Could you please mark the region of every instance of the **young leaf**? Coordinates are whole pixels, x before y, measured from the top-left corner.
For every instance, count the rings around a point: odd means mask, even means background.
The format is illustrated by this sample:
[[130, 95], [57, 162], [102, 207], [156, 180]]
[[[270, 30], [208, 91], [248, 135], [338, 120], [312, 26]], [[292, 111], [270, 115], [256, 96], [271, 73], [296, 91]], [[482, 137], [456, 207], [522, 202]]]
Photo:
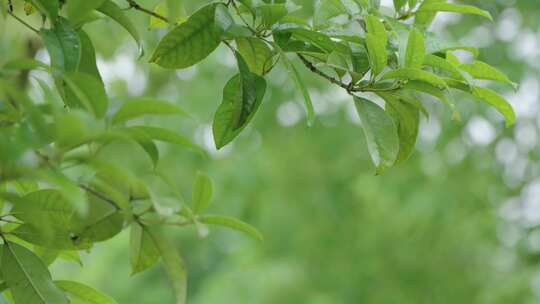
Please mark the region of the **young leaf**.
[[202, 212], [207, 209], [210, 204], [212, 197], [213, 190], [213, 186], [212, 181], [209, 176], [201, 172], [198, 172], [193, 186], [192, 195], [192, 199], [193, 209], [194, 213], [198, 214]]
[[76, 71], [79, 65], [81, 54], [81, 43], [77, 34], [68, 21], [60, 16], [52, 29], [41, 28], [40, 33], [44, 44], [50, 55], [52, 68], [53, 67], [62, 71], [71, 72]]
[[375, 36], [381, 43], [385, 48], [388, 42], [388, 35], [385, 28], [384, 24], [382, 23], [378, 17], [371, 15], [366, 15], [365, 20], [367, 32]]
[[112, 119], [112, 123], [116, 124], [128, 121], [132, 119], [138, 118], [145, 115], [177, 115], [190, 116], [186, 112], [179, 107], [166, 101], [152, 99], [150, 98], [137, 98], [124, 103], [120, 109], [113, 115]]
[[461, 71], [453, 64], [445, 59], [435, 55], [429, 54], [425, 56], [424, 60], [424, 64], [428, 66], [442, 70], [447, 72], [451, 77], [456, 79], [459, 80], [464, 80], [464, 78]]
[[159, 252], [153, 240], [145, 227], [136, 222], [131, 223], [130, 242], [130, 250], [129, 250], [132, 269], [132, 275], [139, 273], [153, 266], [158, 260], [160, 256]]
[[508, 127], [514, 124], [516, 117], [516, 115], [512, 107], [503, 97], [499, 95], [495, 92], [489, 89], [476, 86], [474, 86], [472, 90], [473, 90], [473, 95], [479, 98], [483, 101], [494, 107], [497, 111], [503, 115], [506, 121], [506, 126]]
[[200, 217], [200, 222], [211, 225], [217, 225], [229, 228], [235, 230], [243, 232], [251, 236], [260, 241], [263, 241], [264, 239], [263, 235], [254, 227], [246, 223], [234, 218], [230, 217], [214, 215], [205, 215]]
[[385, 46], [382, 40], [373, 34], [367, 32], [366, 37], [366, 44], [369, 56], [370, 63], [372, 71], [372, 75], [375, 76], [379, 74], [383, 71], [386, 66], [388, 61], [388, 57]]
[[67, 304], [68, 300], [60, 290], [53, 284], [51, 276], [47, 268], [44, 264], [33, 252], [22, 246], [15, 243], [5, 243], [3, 247], [1, 261], [1, 271], [5, 280], [11, 291], [16, 303], [33, 304], [51, 303], [60, 304]]
[[280, 54], [280, 57], [289, 75], [293, 80], [297, 88], [301, 91], [304, 101], [306, 112], [307, 118], [307, 122], [308, 126], [312, 126], [315, 120], [315, 112], [313, 104], [309, 93], [298, 71], [293, 64], [287, 57], [287, 56], [279, 46], [275, 42], [273, 46], [277, 49]]
[[279, 21], [289, 13], [285, 4], [279, 3], [275, 4], [264, 4], [258, 5], [255, 9], [255, 13], [257, 18], [261, 20], [261, 24], [267, 29], [272, 27], [276, 23]]
[[221, 31], [215, 25], [215, 12], [216, 4], [209, 4], [193, 14], [187, 21], [179, 25], [169, 32], [159, 43], [150, 61], [155, 63], [165, 68], [185, 68], [193, 65], [199, 62], [205, 58], [216, 49], [220, 42]]
[[158, 232], [153, 230], [149, 230], [150, 235], [160, 254], [161, 255], [165, 270], [175, 293], [176, 300], [176, 304], [185, 304], [187, 296], [187, 274], [184, 261], [174, 246], [170, 241]]
[[421, 32], [417, 29], [413, 28], [409, 34], [406, 52], [405, 57], [405, 67], [408, 68], [420, 69], [424, 63], [425, 53], [425, 45], [423, 36]]
[[236, 39], [236, 44], [239, 52], [246, 62], [248, 66], [250, 71], [257, 74], [262, 76], [269, 71], [273, 64], [273, 60], [274, 54], [267, 44], [261, 40], [257, 38], [251, 37], [246, 38], [240, 38]]
[[356, 97], [354, 99], [356, 108], [360, 118], [361, 123], [366, 139], [367, 146], [373, 162], [377, 169], [377, 174], [381, 174], [384, 170], [393, 166], [397, 158], [399, 151], [399, 141], [397, 128], [391, 117], [380, 107], [374, 103], [364, 98]]
[[460, 5], [452, 3], [444, 2], [431, 2], [422, 4], [416, 13], [425, 13], [446, 12], [450, 12], [466, 14], [472, 14], [481, 16], [493, 21], [491, 14], [488, 12], [480, 9], [474, 6], [466, 5]]
[[53, 282], [59, 288], [63, 290], [75, 298], [83, 301], [90, 304], [115, 304], [117, 303], [114, 299], [107, 295], [91, 287], [86, 285], [79, 282], [64, 280], [61, 280]]
[[494, 67], [488, 64], [481, 61], [475, 61], [469, 64], [463, 64], [459, 66], [462, 70], [468, 73], [472, 76], [477, 79], [489, 80], [500, 81], [512, 85], [515, 89], [517, 86], [517, 84], [513, 82], [503, 73]]
[[236, 54], [238, 62], [240, 73], [232, 77], [226, 85], [223, 94], [223, 101], [215, 113], [213, 125], [213, 133], [217, 150], [221, 148], [230, 142], [244, 129], [254, 116], [262, 101], [266, 88], [266, 81], [261, 77], [249, 71], [249, 69], [240, 54]]
[[123, 11], [117, 4], [110, 0], [106, 0], [102, 5], [97, 8], [98, 11], [108, 16], [119, 24], [124, 27], [136, 42], [139, 48], [139, 52], [142, 57], [144, 52], [141, 38], [136, 28], [128, 17], [126, 17]]

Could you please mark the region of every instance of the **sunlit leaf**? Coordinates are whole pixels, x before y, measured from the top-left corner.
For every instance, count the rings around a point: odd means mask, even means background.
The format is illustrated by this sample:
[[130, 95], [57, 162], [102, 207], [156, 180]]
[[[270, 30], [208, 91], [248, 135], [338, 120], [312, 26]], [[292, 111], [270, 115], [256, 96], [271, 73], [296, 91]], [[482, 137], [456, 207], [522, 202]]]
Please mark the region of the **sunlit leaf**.
[[207, 209], [210, 204], [212, 198], [213, 190], [213, 186], [212, 181], [209, 176], [201, 172], [198, 172], [194, 183], [192, 193], [192, 197], [193, 211], [196, 213], [200, 213]]
[[235, 218], [223, 216], [215, 215], [204, 215], [199, 218], [200, 222], [211, 225], [216, 225], [225, 227], [245, 233], [253, 237], [258, 240], [262, 241], [264, 238], [262, 234], [254, 227], [250, 225]]
[[83, 284], [79, 282], [64, 280], [54, 281], [54, 284], [59, 288], [63, 290], [73, 297], [86, 303], [91, 304], [115, 304], [117, 303], [114, 299], [107, 295], [87, 285]]
[[124, 103], [120, 109], [113, 115], [112, 119], [112, 123], [116, 124], [147, 115], [178, 115], [189, 116], [186, 112], [179, 107], [166, 101], [159, 100], [148, 98], [137, 98], [128, 101]]

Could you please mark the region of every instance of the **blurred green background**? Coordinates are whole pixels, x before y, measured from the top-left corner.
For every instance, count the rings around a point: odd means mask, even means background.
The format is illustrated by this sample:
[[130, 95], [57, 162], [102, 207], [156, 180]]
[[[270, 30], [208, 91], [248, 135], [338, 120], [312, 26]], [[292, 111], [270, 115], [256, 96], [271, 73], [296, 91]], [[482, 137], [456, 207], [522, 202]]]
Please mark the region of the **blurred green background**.
[[[500, 68], [521, 85], [517, 93], [500, 86], [518, 112], [518, 122], [512, 129], [505, 129], [499, 115], [465, 96], [455, 95], [463, 118], [460, 122], [452, 121], [449, 113], [433, 100], [423, 99], [432, 116], [423, 120], [417, 150], [410, 160], [380, 176], [375, 176], [350, 97], [309, 73], [304, 73], [318, 112], [318, 121], [313, 128], [306, 127], [301, 97], [282, 68], [275, 69], [268, 77], [270, 86], [263, 104], [252, 125], [230, 146], [218, 152], [212, 147], [211, 122], [225, 82], [234, 72], [234, 60], [227, 48], [221, 47], [202, 64], [186, 70], [167, 71], [147, 63], [147, 59], [164, 30], [148, 30], [148, 16], [129, 11], [145, 35], [147, 55], [138, 61], [136, 47], [126, 33], [112, 22], [98, 20], [86, 27], [98, 51], [99, 67], [112, 100], [120, 101], [130, 96], [157, 96], [177, 103], [195, 116], [194, 120], [171, 118], [148, 121], [182, 131], [210, 152], [210, 160], [176, 147], [162, 146], [163, 159], [158, 170], [174, 178], [187, 198], [197, 169], [205, 171], [215, 180], [216, 194], [210, 211], [238, 217], [258, 227], [267, 239], [261, 244], [239, 233], [213, 229], [208, 237], [200, 240], [193, 228], [167, 228], [187, 262], [190, 275], [189, 296], [191, 304], [226, 303], [311, 303], [315, 304], [348, 303], [538, 303], [540, 298], [540, 172], [538, 133], [540, 122], [540, 0], [468, 0], [461, 3], [477, 5], [492, 12], [496, 21], [491, 24], [475, 17], [441, 13], [432, 29], [445, 37], [481, 47], [481, 59]], [[172, 293], [161, 268], [156, 267], [146, 273], [130, 276], [127, 232], [115, 239], [97, 246], [90, 253], [83, 255], [84, 267], [61, 261], [53, 265], [56, 278], [79, 279], [111, 294], [120, 303], [173, 303]], [[10, 19], [0, 22], [0, 61], [17, 58], [34, 37]], [[150, 165], [141, 153], [140, 159], [125, 156], [127, 162], [138, 162], [142, 170]], [[313, 0], [298, 0], [304, 7], [303, 14], [311, 14]], [[185, 0], [187, 11], [191, 12], [204, 1]], [[111, 147], [129, 155], [135, 147]], [[36, 54], [37, 59], [48, 60], [42, 46]], [[158, 1], [139, 1], [147, 7], [153, 7]], [[32, 89], [33, 96], [39, 96], [39, 91]]]

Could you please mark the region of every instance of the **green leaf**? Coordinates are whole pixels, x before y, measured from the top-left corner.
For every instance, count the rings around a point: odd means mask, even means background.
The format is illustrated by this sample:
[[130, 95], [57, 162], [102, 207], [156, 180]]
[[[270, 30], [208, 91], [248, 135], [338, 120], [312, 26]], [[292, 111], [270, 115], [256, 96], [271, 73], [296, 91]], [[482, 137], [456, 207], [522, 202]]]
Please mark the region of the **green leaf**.
[[433, 85], [442, 87], [443, 88], [447, 88], [447, 85], [445, 81], [436, 75], [430, 72], [424, 71], [419, 69], [403, 68], [401, 69], [391, 70], [382, 76], [380, 80], [396, 79], [417, 80], [424, 81]]
[[517, 84], [513, 82], [503, 73], [494, 67], [488, 64], [481, 61], [475, 61], [469, 64], [462, 64], [458, 67], [477, 79], [489, 80], [500, 81], [512, 85], [515, 89], [517, 86]]
[[149, 230], [150, 235], [162, 258], [163, 264], [174, 291], [176, 300], [176, 304], [185, 304], [187, 299], [187, 274], [184, 261], [176, 249], [170, 241], [155, 230]]
[[361, 123], [366, 139], [367, 146], [373, 162], [377, 169], [377, 174], [381, 174], [384, 170], [393, 166], [396, 161], [399, 151], [399, 140], [397, 128], [392, 118], [380, 107], [374, 103], [364, 98], [354, 97], [355, 105], [360, 118]]
[[388, 42], [388, 35], [385, 28], [384, 24], [382, 23], [378, 17], [371, 15], [366, 15], [365, 20], [367, 32], [375, 36], [381, 43], [385, 48]]
[[273, 46], [277, 49], [280, 54], [280, 57], [289, 75], [293, 80], [296, 86], [301, 92], [303, 96], [307, 117], [308, 126], [312, 126], [315, 120], [315, 112], [313, 104], [309, 93], [302, 79], [300, 74], [296, 68], [293, 64], [287, 57], [287, 56], [279, 46], [275, 42]]
[[429, 66], [435, 68], [445, 71], [453, 78], [460, 80], [464, 80], [464, 78], [460, 70], [453, 64], [441, 57], [430, 54], [429, 54], [425, 56], [424, 60], [424, 64]]
[[68, 303], [67, 299], [61, 291], [53, 284], [51, 276], [47, 268], [44, 264], [36, 255], [26, 248], [15, 243], [5, 243], [3, 247], [3, 251], [1, 259], [1, 270], [4, 278], [11, 291], [16, 303], [33, 304], [53, 303], [58, 304]]
[[266, 88], [266, 81], [261, 77], [249, 71], [247, 65], [239, 53], [236, 53], [240, 73], [232, 77], [225, 86], [223, 93], [223, 100], [215, 114], [213, 124], [213, 134], [217, 150], [221, 148], [233, 140], [247, 125], [252, 119], [259, 107], [263, 99]]
[[417, 29], [413, 28], [409, 34], [406, 52], [405, 57], [405, 67], [407, 68], [420, 69], [424, 63], [425, 55], [425, 45], [423, 36], [421, 32]]
[[143, 132], [146, 136], [152, 140], [162, 141], [173, 144], [177, 144], [188, 148], [198, 153], [205, 154], [204, 150], [200, 147], [196, 145], [188, 138], [176, 132], [166, 129], [157, 127], [145, 126], [133, 126], [128, 129], [134, 129], [138, 131]]
[[26, 70], [41, 69], [48, 70], [49, 68], [50, 67], [46, 64], [40, 61], [34, 59], [28, 58], [20, 58], [18, 59], [10, 60], [3, 65], [2, 69], [7, 70]]
[[150, 61], [155, 63], [165, 68], [185, 68], [193, 65], [199, 62], [205, 58], [216, 49], [220, 42], [220, 37], [221, 33], [215, 25], [215, 12], [216, 4], [211, 4], [202, 8], [196, 12], [185, 22], [179, 25], [169, 32], [159, 43]]
[[28, 194], [18, 200], [13, 206], [12, 212], [16, 218], [26, 223], [29, 223], [46, 231], [50, 229], [64, 229], [70, 226], [71, 217], [74, 212], [73, 204], [66, 200], [63, 194], [57, 190], [49, 189], [43, 189]]
[[91, 40], [89, 36], [81, 29], [77, 31], [81, 45], [81, 53], [80, 62], [78, 70], [80, 72], [88, 74], [92, 76], [101, 82], [103, 82], [101, 76], [97, 67], [95, 50]]
[[68, 21], [60, 16], [52, 29], [41, 28], [40, 33], [44, 44], [50, 55], [52, 67], [62, 71], [71, 72], [76, 71], [78, 68], [81, 56], [81, 43], [77, 34]]
[[59, 1], [57, 0], [30, 0], [33, 5], [39, 10], [50, 18], [53, 24], [55, 22], [58, 16], [59, 6]]
[[160, 254], [151, 236], [148, 232], [145, 227], [136, 222], [131, 223], [130, 242], [130, 251], [129, 249], [132, 271], [132, 275], [139, 273], [151, 267], [158, 261]]
[[97, 8], [98, 11], [108, 16], [119, 24], [126, 29], [138, 45], [139, 49], [140, 56], [144, 55], [144, 51], [141, 38], [136, 28], [129, 18], [125, 15], [123, 11], [117, 4], [110, 0], [106, 0], [102, 5]]
[[212, 198], [213, 190], [213, 186], [212, 181], [209, 176], [201, 172], [198, 172], [195, 181], [193, 185], [192, 196], [192, 200], [193, 210], [196, 214], [200, 214], [202, 212], [207, 209], [210, 204]]
[[331, 19], [344, 14], [348, 13], [347, 9], [340, 0], [322, 0], [316, 4], [315, 12], [313, 18], [313, 24], [316, 29], [324, 28], [328, 26]]
[[372, 71], [372, 75], [375, 76], [379, 74], [383, 71], [386, 66], [388, 61], [388, 57], [385, 46], [382, 40], [373, 34], [367, 33], [366, 36], [366, 44], [369, 56], [370, 63]]
[[186, 112], [179, 107], [166, 101], [159, 100], [148, 98], [137, 98], [128, 101], [124, 103], [120, 109], [116, 112], [112, 118], [112, 123], [116, 124], [127, 121], [147, 115], [177, 115], [190, 116]]
[[260, 39], [252, 37], [246, 38], [240, 38], [236, 39], [236, 44], [239, 52], [246, 62], [248, 66], [250, 71], [261, 76], [265, 74], [270, 70], [273, 65], [274, 61], [274, 54], [265, 42]]
[[91, 1], [85, 0], [70, 0], [66, 2], [66, 8], [68, 17], [72, 24], [76, 25], [81, 23], [92, 11], [102, 5], [105, 0], [95, 0]]
[[420, 92], [431, 95], [439, 99], [450, 109], [452, 113], [453, 119], [460, 120], [460, 115], [452, 99], [449, 95], [449, 91], [432, 85], [428, 83], [420, 81], [416, 81], [412, 80], [414, 81], [409, 81], [404, 85], [403, 90], [410, 90], [414, 92]]
[[79, 282], [64, 280], [61, 280], [53, 282], [59, 288], [63, 290], [75, 298], [89, 304], [116, 304], [117, 302], [112, 298], [91, 287], [86, 285]]
[[392, 118], [397, 128], [399, 140], [399, 152], [395, 162], [397, 164], [408, 159], [413, 152], [415, 147], [419, 129], [419, 122], [420, 116], [419, 109], [414, 105], [401, 98], [398, 94], [381, 93], [379, 94], [386, 102], [386, 111]]
[[481, 16], [493, 21], [492, 17], [490, 13], [484, 10], [482, 10], [474, 6], [466, 5], [460, 5], [452, 3], [444, 2], [434, 2], [430, 3], [425, 3], [418, 9], [417, 13], [425, 13], [446, 12], [450, 12], [466, 14], [472, 14]]
[[66, 103], [71, 107], [84, 107], [92, 113], [98, 118], [104, 117], [108, 108], [108, 98], [105, 91], [104, 85], [101, 80], [89, 74], [79, 72], [63, 73], [62, 77], [70, 90], [66, 95]]
[[310, 44], [318, 48], [326, 53], [331, 53], [336, 50], [338, 45], [327, 35], [321, 32], [314, 31], [302, 28], [291, 28], [281, 31], [285, 33], [291, 33], [293, 37], [297, 39]]
[[256, 16], [261, 22], [262, 26], [268, 30], [273, 25], [279, 21], [289, 13], [285, 4], [261, 4], [255, 8], [255, 12]]
[[132, 128], [125, 128], [120, 131], [126, 134], [126, 135], [140, 145], [140, 146], [147, 154], [155, 167], [159, 160], [159, 151], [156, 145], [152, 140], [143, 130]]
[[506, 126], [509, 127], [515, 123], [516, 115], [512, 107], [503, 97], [499, 95], [495, 92], [489, 89], [476, 86], [472, 88], [473, 95], [479, 98], [493, 107], [500, 113], [503, 115], [506, 121]]
[[216, 225], [225, 227], [245, 233], [251, 236], [260, 241], [263, 241], [264, 239], [263, 235], [254, 227], [250, 225], [235, 218], [223, 216], [215, 215], [204, 215], [199, 218], [200, 222], [211, 225]]

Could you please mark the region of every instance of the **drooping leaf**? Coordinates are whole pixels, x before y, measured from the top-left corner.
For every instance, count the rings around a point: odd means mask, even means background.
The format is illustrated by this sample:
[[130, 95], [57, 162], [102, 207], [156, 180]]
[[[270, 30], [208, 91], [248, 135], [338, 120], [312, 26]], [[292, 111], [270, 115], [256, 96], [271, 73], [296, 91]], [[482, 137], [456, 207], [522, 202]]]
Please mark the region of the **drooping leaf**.
[[80, 62], [78, 70], [80, 72], [88, 74], [92, 76], [101, 82], [103, 82], [101, 76], [97, 67], [96, 56], [94, 47], [90, 38], [82, 29], [77, 31], [81, 45], [81, 53]]
[[186, 112], [179, 107], [166, 101], [159, 100], [148, 98], [137, 98], [128, 101], [124, 103], [120, 109], [113, 115], [112, 119], [112, 123], [115, 124], [128, 121], [145, 115], [178, 115], [189, 116]]
[[11, 60], [5, 63], [2, 67], [2, 69], [7, 70], [26, 70], [41, 69], [48, 70], [49, 66], [46, 64], [40, 61], [34, 59], [28, 58], [21, 58], [17, 59]]
[[403, 161], [407, 160], [414, 150], [415, 147], [419, 129], [419, 125], [420, 113], [418, 108], [396, 94], [381, 93], [380, 95], [386, 102], [386, 111], [392, 118], [397, 128], [399, 140], [399, 152], [396, 159], [395, 164], [399, 164]]
[[355, 105], [360, 118], [361, 123], [366, 139], [367, 146], [373, 162], [377, 169], [378, 174], [382, 173], [384, 170], [393, 166], [397, 158], [399, 151], [399, 141], [397, 128], [391, 117], [380, 107], [374, 103], [364, 98], [354, 97]]
[[63, 290], [73, 297], [86, 303], [91, 304], [115, 304], [117, 303], [114, 299], [107, 295], [87, 285], [83, 284], [79, 282], [64, 280], [61, 280], [53, 282], [59, 288]]
[[144, 55], [144, 51], [141, 38], [136, 28], [133, 24], [131, 20], [126, 16], [121, 8], [117, 4], [110, 0], [105, 0], [102, 5], [97, 8], [98, 11], [108, 16], [119, 24], [125, 28], [138, 45], [139, 49], [140, 56]]
[[185, 263], [174, 245], [160, 233], [154, 230], [149, 230], [150, 235], [160, 254], [164, 265], [164, 267], [174, 291], [176, 300], [176, 304], [185, 304], [187, 297], [187, 272], [185, 267]]
[[460, 115], [450, 94], [448, 90], [437, 87], [425, 82], [420, 81], [416, 81], [412, 80], [414, 81], [409, 81], [404, 85], [403, 89], [407, 90], [411, 90], [414, 92], [419, 92], [431, 95], [438, 98], [450, 109], [452, 113], [453, 119], [460, 120]]
[[506, 126], [508, 127], [514, 124], [516, 119], [516, 115], [512, 107], [505, 98], [504, 98], [495, 92], [489, 89], [477, 86], [474, 86], [472, 90], [474, 96], [479, 98], [493, 107], [500, 113], [503, 115], [506, 121]]
[[213, 190], [213, 186], [212, 181], [209, 176], [201, 172], [198, 172], [195, 181], [193, 185], [192, 196], [192, 200], [193, 210], [197, 215], [207, 209], [210, 204], [212, 198]]
[[261, 77], [249, 71], [246, 63], [239, 53], [236, 54], [240, 73], [232, 77], [225, 86], [223, 96], [223, 100], [215, 113], [213, 125], [213, 134], [217, 150], [221, 148], [233, 140], [247, 125], [252, 119], [259, 107], [263, 99], [266, 88], [266, 81]]
[[204, 215], [199, 218], [200, 222], [211, 225], [216, 225], [226, 227], [235, 230], [243, 232], [251, 236], [260, 241], [264, 240], [263, 235], [254, 227], [250, 225], [235, 218], [223, 216], [215, 215]]
[[158, 261], [160, 254], [151, 236], [148, 232], [145, 227], [136, 222], [131, 223], [130, 242], [130, 251], [129, 249], [132, 271], [132, 275], [143, 271], [151, 267]]
[[215, 12], [216, 4], [211, 4], [202, 8], [196, 12], [185, 22], [179, 25], [169, 32], [159, 43], [150, 61], [155, 63], [165, 68], [185, 68], [194, 65], [205, 58], [216, 49], [220, 42], [220, 37], [221, 33], [215, 25]]
[[409, 35], [405, 57], [405, 67], [408, 68], [420, 69], [424, 63], [425, 53], [425, 45], [423, 36], [421, 32], [417, 29], [413, 28]]
[[454, 78], [458, 80], [464, 80], [463, 76], [459, 69], [453, 64], [449, 62], [443, 58], [430, 54], [429, 54], [425, 56], [424, 60], [424, 64], [431, 67], [444, 71], [450, 75], [450, 77]]
[[2, 266], [1, 271], [5, 280], [11, 291], [16, 303], [33, 304], [54, 303], [63, 304], [67, 304], [68, 300], [60, 290], [53, 284], [51, 276], [47, 268], [43, 263], [33, 252], [22, 246], [15, 243], [6, 243], [3, 247], [1, 261]]

